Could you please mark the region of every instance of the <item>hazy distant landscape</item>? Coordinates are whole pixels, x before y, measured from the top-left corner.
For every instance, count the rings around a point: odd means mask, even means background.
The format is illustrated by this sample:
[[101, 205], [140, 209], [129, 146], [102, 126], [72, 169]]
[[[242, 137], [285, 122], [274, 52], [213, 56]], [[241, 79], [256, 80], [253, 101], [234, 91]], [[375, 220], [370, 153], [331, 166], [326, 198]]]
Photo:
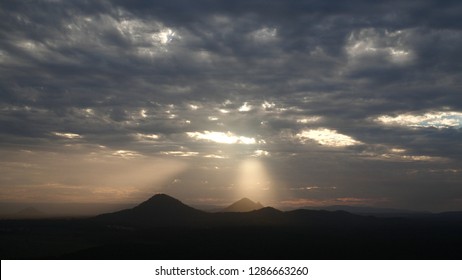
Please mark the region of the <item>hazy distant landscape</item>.
[[238, 211], [245, 211], [255, 207], [260, 209], [244, 212], [213, 212], [206, 212], [190, 207], [167, 195], [159, 194], [132, 208], [88, 218], [0, 220], [1, 259], [8, 259], [457, 259], [461, 259], [462, 212], [419, 215], [391, 218], [379, 218], [372, 215], [357, 215], [342, 211], [308, 210], [301, 209], [284, 212], [270, 207], [260, 208], [258, 204], [246, 199], [237, 202], [231, 206]]
[[129, 208], [134, 206], [137, 204], [123, 203], [38, 203], [10, 203], [0, 202], [0, 219], [31, 218], [63, 218], [90, 217], [99, 214]]

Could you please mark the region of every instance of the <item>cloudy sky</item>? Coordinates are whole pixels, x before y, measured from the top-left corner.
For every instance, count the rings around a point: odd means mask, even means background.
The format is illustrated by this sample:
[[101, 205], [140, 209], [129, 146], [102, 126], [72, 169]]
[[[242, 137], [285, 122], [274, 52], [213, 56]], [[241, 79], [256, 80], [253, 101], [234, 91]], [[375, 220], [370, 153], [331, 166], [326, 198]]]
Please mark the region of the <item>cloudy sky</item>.
[[203, 204], [224, 204], [245, 196], [268, 205], [283, 207], [330, 205], [334, 204], [363, 205], [437, 211], [462, 209], [462, 1], [275, 1], [162, 0], [158, 1], [5, 1], [0, 3], [0, 195], [1, 202], [139, 202], [158, 192], [168, 193], [188, 203]]

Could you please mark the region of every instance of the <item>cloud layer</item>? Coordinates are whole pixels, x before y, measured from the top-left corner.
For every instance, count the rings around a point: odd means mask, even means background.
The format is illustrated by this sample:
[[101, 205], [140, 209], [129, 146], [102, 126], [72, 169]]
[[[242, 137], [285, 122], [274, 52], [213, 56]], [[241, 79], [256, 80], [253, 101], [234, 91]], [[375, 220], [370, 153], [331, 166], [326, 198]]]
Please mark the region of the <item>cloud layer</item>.
[[[461, 95], [462, 67], [462, 4], [457, 1], [346, 1], [149, 1], [3, 1], [0, 5], [0, 104], [1, 173], [9, 179], [1, 179], [0, 199], [6, 200], [26, 187], [43, 189], [48, 184], [59, 184], [63, 188], [76, 184], [75, 180], [63, 182], [49, 171], [35, 171], [22, 166], [30, 163], [24, 152], [58, 155], [63, 162], [70, 153], [103, 158], [109, 154], [122, 160], [178, 160], [188, 168], [170, 178], [171, 184], [152, 183], [154, 190], [162, 190], [193, 200], [210, 199], [225, 200], [233, 191], [242, 161], [258, 158], [266, 167], [274, 194], [287, 200], [348, 201], [363, 201], [397, 207], [435, 210], [456, 208], [462, 197], [462, 100]], [[20, 177], [35, 172], [45, 172], [46, 176], [30, 177], [30, 182], [23, 182]], [[87, 181], [87, 192], [97, 189], [101, 181]], [[140, 190], [140, 184], [126, 182], [126, 188]], [[44, 160], [43, 165], [51, 169], [51, 162]]]

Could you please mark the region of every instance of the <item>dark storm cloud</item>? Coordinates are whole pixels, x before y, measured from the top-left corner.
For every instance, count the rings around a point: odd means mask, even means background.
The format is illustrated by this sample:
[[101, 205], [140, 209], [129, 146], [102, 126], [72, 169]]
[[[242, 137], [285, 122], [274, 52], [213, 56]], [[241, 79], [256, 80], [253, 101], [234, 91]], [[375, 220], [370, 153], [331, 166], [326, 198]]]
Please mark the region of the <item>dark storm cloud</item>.
[[[288, 96], [287, 102], [298, 102], [301, 96], [315, 99], [315, 106], [304, 108], [323, 115], [356, 114], [369, 115], [367, 99], [376, 105], [373, 112], [378, 114], [377, 108], [388, 103], [418, 106], [414, 111], [435, 105], [435, 99], [456, 109], [461, 105], [454, 102], [456, 93], [444, 84], [432, 90], [420, 85], [426, 93], [414, 87], [388, 90], [395, 84], [417, 82], [429, 77], [439, 79], [449, 71], [455, 75], [460, 64], [453, 60], [460, 56], [460, 35], [453, 11], [457, 6], [432, 2], [414, 4], [394, 2], [363, 6], [343, 3], [319, 3], [315, 1], [290, 4], [276, 0], [269, 5], [236, 1], [195, 3], [172, 1], [158, 3], [122, 1], [117, 5], [105, 2], [87, 3], [44, 2], [31, 4], [5, 3], [2, 48], [2, 55], [7, 63], [3, 69], [4, 99], [7, 103], [46, 107], [53, 111], [62, 111], [63, 107], [109, 107], [111, 119], [117, 121], [127, 117], [122, 108], [149, 106], [152, 99], [162, 104], [177, 103], [177, 99], [196, 101], [233, 99], [238, 102]], [[180, 38], [172, 36], [168, 52], [151, 59], [136, 54], [156, 47], [149, 37], [167, 27], [175, 29]], [[378, 52], [353, 58], [344, 53], [349, 39], [371, 40]], [[388, 60], [390, 55], [386, 48], [400, 47], [394, 41], [413, 51], [413, 62], [408, 65], [395, 65]], [[403, 28], [409, 34], [393, 36], [389, 41], [386, 34]], [[446, 20], [438, 25], [433, 23], [440, 13]], [[343, 104], [357, 103], [352, 110], [343, 110]], [[424, 94], [431, 101], [419, 101], [418, 94]], [[208, 64], [198, 53], [211, 56]], [[431, 9], [431, 17], [421, 17]], [[384, 108], [383, 112], [391, 112], [393, 108]], [[371, 16], [371, 10], [381, 16]], [[447, 30], [440, 30], [442, 24]], [[435, 63], [440, 67], [435, 71]]]
[[[424, 118], [427, 113], [462, 113], [462, 101], [460, 97], [462, 54], [462, 4], [458, 1], [178, 1], [121, 1], [37, 1], [31, 2], [3, 1], [0, 5], [0, 130], [2, 146], [53, 150], [63, 145], [99, 145], [115, 150], [134, 151], [144, 155], [223, 156], [227, 153], [253, 156], [256, 150], [267, 151], [276, 162], [269, 162], [280, 176], [295, 184], [305, 181], [333, 184], [321, 169], [331, 169], [341, 178], [346, 178], [358, 169], [371, 174], [397, 172], [396, 181], [408, 179], [404, 170], [461, 170], [461, 141], [462, 115]], [[254, 145], [229, 150], [219, 143], [208, 141], [206, 131], [228, 133], [226, 141], [240, 141], [246, 137], [255, 141]], [[406, 118], [398, 123], [377, 121], [383, 116]], [[367, 181], [345, 189], [358, 190], [375, 184]], [[451, 186], [461, 181], [459, 172], [457, 178], [440, 184]], [[314, 170], [306, 179], [304, 169]], [[292, 171], [282, 167], [299, 166]], [[437, 126], [422, 125], [422, 120]], [[423, 162], [433, 166], [416, 166]], [[382, 190], [387, 196], [395, 193]], [[419, 184], [420, 177], [412, 184]]]

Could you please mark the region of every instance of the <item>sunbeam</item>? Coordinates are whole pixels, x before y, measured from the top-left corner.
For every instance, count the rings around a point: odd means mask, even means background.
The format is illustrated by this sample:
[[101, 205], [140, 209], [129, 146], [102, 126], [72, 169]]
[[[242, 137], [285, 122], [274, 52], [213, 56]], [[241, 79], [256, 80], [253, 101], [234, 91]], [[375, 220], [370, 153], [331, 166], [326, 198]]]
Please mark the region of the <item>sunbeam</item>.
[[247, 197], [253, 200], [257, 200], [263, 202], [268, 202], [273, 198], [274, 192], [271, 185], [271, 179], [265, 167], [262, 162], [254, 158], [250, 158], [252, 159], [247, 159], [241, 162], [238, 169], [237, 196], [242, 197]]

